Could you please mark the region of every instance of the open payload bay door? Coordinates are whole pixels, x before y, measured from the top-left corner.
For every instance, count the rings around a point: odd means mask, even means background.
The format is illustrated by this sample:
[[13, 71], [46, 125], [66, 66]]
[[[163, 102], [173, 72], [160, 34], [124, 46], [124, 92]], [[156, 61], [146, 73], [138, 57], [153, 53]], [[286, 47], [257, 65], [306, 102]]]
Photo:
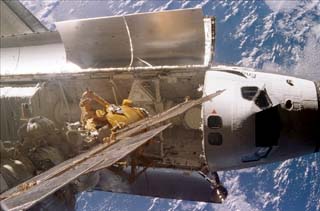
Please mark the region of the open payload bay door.
[[94, 18], [67, 21], [55, 23], [59, 32], [65, 47], [67, 60], [79, 66], [83, 69], [90, 68], [97, 68], [151, 66], [178, 65], [208, 65], [211, 61], [213, 52], [214, 34], [213, 29], [214, 19], [204, 20], [201, 9], [187, 9], [185, 10], [177, 10], [152, 13], [145, 13], [122, 16]]
[[211, 64], [214, 52], [215, 28], [215, 18], [204, 18], [201, 9], [187, 9], [185, 10], [176, 10], [111, 17], [102, 17], [67, 21], [56, 23], [58, 31], [25, 34], [14, 36], [5, 36], [0, 38], [1, 44], [1, 59], [7, 62], [1, 62], [1, 81], [7, 81], [11, 79], [36, 80], [45, 80], [52, 77], [52, 73], [56, 74], [77, 73], [82, 72], [113, 71], [175, 69], [206, 68]]
[[1, 26], [0, 35], [3, 36], [9, 36], [23, 34], [39, 32], [45, 32], [49, 30], [27, 9], [17, 0], [4, 0], [0, 2], [0, 28]]

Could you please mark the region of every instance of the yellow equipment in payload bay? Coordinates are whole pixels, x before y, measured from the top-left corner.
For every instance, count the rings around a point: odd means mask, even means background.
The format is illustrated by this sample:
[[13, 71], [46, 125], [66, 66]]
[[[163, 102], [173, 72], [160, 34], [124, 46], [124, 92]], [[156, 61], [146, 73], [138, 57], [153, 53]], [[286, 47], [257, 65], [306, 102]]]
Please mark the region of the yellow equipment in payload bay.
[[[121, 106], [115, 105], [108, 102], [91, 90], [88, 90], [84, 92], [80, 101], [81, 115], [81, 123], [87, 130], [94, 131], [106, 125], [110, 126], [112, 131], [123, 127], [131, 123], [135, 122], [144, 118], [148, 116], [148, 112], [143, 108], [132, 107], [132, 101], [128, 99], [124, 99]], [[94, 102], [103, 107], [103, 109], [96, 109], [94, 106]]]

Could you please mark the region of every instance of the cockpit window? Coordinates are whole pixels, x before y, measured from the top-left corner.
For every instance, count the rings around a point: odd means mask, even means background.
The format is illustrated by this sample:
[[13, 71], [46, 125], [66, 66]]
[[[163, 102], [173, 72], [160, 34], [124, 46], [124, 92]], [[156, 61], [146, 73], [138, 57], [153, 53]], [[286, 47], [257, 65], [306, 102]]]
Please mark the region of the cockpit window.
[[208, 141], [210, 145], [222, 145], [223, 139], [222, 140], [222, 135], [219, 133], [213, 132], [215, 133], [211, 132], [213, 133], [209, 133], [208, 136]]
[[264, 109], [269, 108], [272, 104], [270, 99], [265, 90], [261, 90], [255, 100], [255, 103], [259, 108]]
[[272, 104], [272, 103], [266, 91], [267, 90], [259, 90], [259, 88], [255, 86], [248, 86], [246, 87], [242, 87], [241, 90], [242, 97], [247, 100], [254, 100], [255, 103], [259, 108], [264, 109], [269, 108]]
[[256, 95], [258, 91], [258, 87], [252, 86], [248, 86], [246, 87], [242, 87], [241, 89], [242, 97], [245, 99], [249, 100], [253, 100], [253, 99]]
[[230, 73], [236, 75], [246, 78], [247, 78], [246, 75], [241, 72], [233, 70], [220, 70], [218, 71]]
[[208, 119], [208, 127], [212, 129], [214, 129], [221, 128], [222, 126], [222, 121], [221, 117], [216, 115], [211, 115], [213, 116], [209, 116]]

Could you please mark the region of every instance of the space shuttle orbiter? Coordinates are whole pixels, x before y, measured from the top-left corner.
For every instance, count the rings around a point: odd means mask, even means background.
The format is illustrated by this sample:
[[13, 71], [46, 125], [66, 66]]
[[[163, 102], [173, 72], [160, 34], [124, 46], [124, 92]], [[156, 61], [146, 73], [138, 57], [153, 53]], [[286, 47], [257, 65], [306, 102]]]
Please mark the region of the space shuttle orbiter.
[[[110, 102], [117, 104], [125, 98], [131, 99], [135, 105], [147, 109], [151, 115], [161, 114], [184, 102], [186, 98], [195, 99], [206, 96], [221, 90], [226, 90], [215, 98], [189, 108], [181, 115], [171, 116], [169, 125], [154, 130], [155, 134], [161, 133], [152, 144], [144, 145], [144, 156], [152, 161], [146, 170], [144, 162], [137, 163], [142, 172], [132, 181], [123, 180], [130, 174], [130, 166], [119, 171], [111, 168], [100, 169], [101, 178], [96, 188], [104, 191], [211, 202], [221, 202], [226, 193], [216, 194], [224, 190], [215, 171], [244, 168], [287, 159], [319, 151], [320, 141], [319, 128], [320, 124], [319, 115], [320, 83], [294, 77], [260, 72], [250, 68], [218, 65], [213, 65], [215, 34], [215, 21], [213, 17], [204, 18], [201, 9], [189, 9], [111, 17], [103, 17], [68, 21], [57, 23], [57, 31], [42, 31], [41, 23], [34, 20], [30, 22], [5, 0], [0, 4], [7, 12], [1, 14], [8, 15], [14, 13], [16, 17], [21, 17], [26, 26], [19, 29], [27, 29], [26, 34], [7, 34], [20, 31], [8, 30], [1, 38], [1, 141], [18, 140], [17, 131], [22, 122], [21, 118], [26, 112], [30, 116], [44, 116], [54, 121], [61, 129], [66, 122], [78, 121], [80, 116], [79, 101], [83, 92], [88, 87]], [[1, 197], [3, 207], [7, 207], [5, 193]], [[123, 130], [130, 130], [140, 125], [132, 124]], [[12, 205], [19, 207], [12, 197]], [[144, 138], [150, 138], [154, 135], [146, 134]], [[213, 197], [212, 190], [216, 191]], [[1, 21], [6, 19], [1, 16]]]

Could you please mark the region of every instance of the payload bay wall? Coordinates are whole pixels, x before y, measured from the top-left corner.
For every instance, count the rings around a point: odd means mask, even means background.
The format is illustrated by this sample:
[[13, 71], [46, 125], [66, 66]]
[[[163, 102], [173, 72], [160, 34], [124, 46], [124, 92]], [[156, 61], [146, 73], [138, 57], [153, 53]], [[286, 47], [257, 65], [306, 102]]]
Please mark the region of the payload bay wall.
[[[35, 83], [29, 82], [28, 87], [23, 89], [30, 91], [31, 95], [19, 96], [13, 96], [13, 91], [18, 91], [11, 88], [11, 97], [1, 97], [1, 109], [5, 109], [5, 115], [1, 115], [1, 125], [7, 125], [7, 127], [1, 127], [1, 140], [6, 141], [14, 141], [18, 139], [16, 131], [24, 120], [21, 120], [21, 109], [32, 116], [44, 116], [54, 121], [59, 129], [63, 128], [67, 122], [72, 122], [79, 121], [80, 115], [79, 101], [83, 92], [89, 88], [107, 100], [111, 103], [120, 104], [125, 97], [133, 100], [134, 106], [146, 108], [152, 114], [158, 113], [168, 109], [179, 103], [184, 102], [186, 97], [193, 99], [201, 97], [202, 95], [201, 87], [203, 83], [205, 69], [178, 69], [167, 71], [163, 70], [153, 71], [130, 72], [126, 71], [120, 72], [105, 72], [79, 75], [71, 74], [64, 74], [61, 78], [57, 77], [53, 77], [49, 80]], [[158, 166], [169, 167], [177, 167], [191, 169], [198, 169], [202, 164], [203, 160], [201, 120], [201, 107], [195, 107], [184, 114], [174, 119], [172, 127], [166, 130], [160, 138], [159, 142], [151, 145], [146, 151], [151, 156], [159, 159]]]

